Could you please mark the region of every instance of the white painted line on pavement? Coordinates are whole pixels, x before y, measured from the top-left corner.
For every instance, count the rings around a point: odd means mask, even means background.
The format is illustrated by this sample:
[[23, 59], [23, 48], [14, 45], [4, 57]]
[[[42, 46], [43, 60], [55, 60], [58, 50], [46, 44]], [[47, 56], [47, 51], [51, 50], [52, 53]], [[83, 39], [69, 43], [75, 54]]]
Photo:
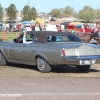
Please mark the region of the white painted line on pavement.
[[16, 97], [29, 96], [66, 96], [70, 95], [73, 96], [71, 95], [77, 96], [82, 95], [86, 96], [84, 95], [96, 95], [94, 96], [99, 95], [100, 95], [100, 93], [32, 93], [28, 94], [0, 94], [0, 97]]

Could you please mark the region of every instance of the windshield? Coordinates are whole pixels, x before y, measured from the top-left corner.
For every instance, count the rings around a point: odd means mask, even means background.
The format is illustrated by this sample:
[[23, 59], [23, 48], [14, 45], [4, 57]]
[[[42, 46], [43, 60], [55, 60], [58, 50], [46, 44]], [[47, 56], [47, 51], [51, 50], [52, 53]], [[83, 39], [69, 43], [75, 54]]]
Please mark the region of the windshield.
[[76, 36], [74, 35], [49, 35], [51, 36], [47, 36], [47, 42], [82, 42], [82, 40]]

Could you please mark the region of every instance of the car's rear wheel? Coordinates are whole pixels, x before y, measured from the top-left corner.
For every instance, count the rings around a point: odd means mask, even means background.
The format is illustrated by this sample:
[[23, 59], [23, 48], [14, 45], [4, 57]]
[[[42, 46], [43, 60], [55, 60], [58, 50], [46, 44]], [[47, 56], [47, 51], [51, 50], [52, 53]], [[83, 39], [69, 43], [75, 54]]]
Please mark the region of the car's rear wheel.
[[78, 65], [80, 66], [76, 66], [79, 71], [88, 71], [90, 69], [90, 65]]
[[45, 61], [42, 57], [38, 57], [37, 60], [37, 67], [40, 72], [46, 73], [51, 71], [51, 68], [47, 61]]
[[3, 54], [0, 52], [0, 66], [4, 66], [8, 63], [7, 62]]

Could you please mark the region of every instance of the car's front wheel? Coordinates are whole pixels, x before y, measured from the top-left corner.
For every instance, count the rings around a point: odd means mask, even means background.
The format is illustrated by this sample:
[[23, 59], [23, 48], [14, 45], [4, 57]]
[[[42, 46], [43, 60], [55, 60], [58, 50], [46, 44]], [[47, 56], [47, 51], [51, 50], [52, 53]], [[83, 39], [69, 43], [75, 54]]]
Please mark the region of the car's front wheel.
[[48, 63], [48, 62], [43, 59], [42, 57], [38, 57], [37, 60], [37, 67], [40, 72], [46, 73], [51, 71], [51, 67]]
[[0, 52], [0, 66], [4, 66], [8, 63], [7, 62], [3, 54]]
[[76, 66], [79, 71], [88, 71], [90, 69], [90, 65], [78, 65], [80, 66]]

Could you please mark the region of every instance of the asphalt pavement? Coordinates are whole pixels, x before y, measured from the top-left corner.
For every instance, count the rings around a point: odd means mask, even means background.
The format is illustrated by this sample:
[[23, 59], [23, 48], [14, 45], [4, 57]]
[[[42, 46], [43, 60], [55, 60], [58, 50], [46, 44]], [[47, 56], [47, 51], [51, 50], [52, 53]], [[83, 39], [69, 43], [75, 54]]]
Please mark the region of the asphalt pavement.
[[100, 78], [69, 78], [65, 76], [49, 76], [51, 77], [43, 76], [26, 77], [28, 76], [24, 77], [0, 77], [0, 100], [100, 100]]
[[88, 73], [80, 72], [75, 68], [73, 67], [56, 67], [49, 73], [42, 73], [38, 72], [36, 67], [33, 68], [33, 66], [17, 65], [9, 65], [11, 66], [6, 66], [0, 67], [0, 100], [100, 100], [100, 65], [96, 65], [92, 66]]

